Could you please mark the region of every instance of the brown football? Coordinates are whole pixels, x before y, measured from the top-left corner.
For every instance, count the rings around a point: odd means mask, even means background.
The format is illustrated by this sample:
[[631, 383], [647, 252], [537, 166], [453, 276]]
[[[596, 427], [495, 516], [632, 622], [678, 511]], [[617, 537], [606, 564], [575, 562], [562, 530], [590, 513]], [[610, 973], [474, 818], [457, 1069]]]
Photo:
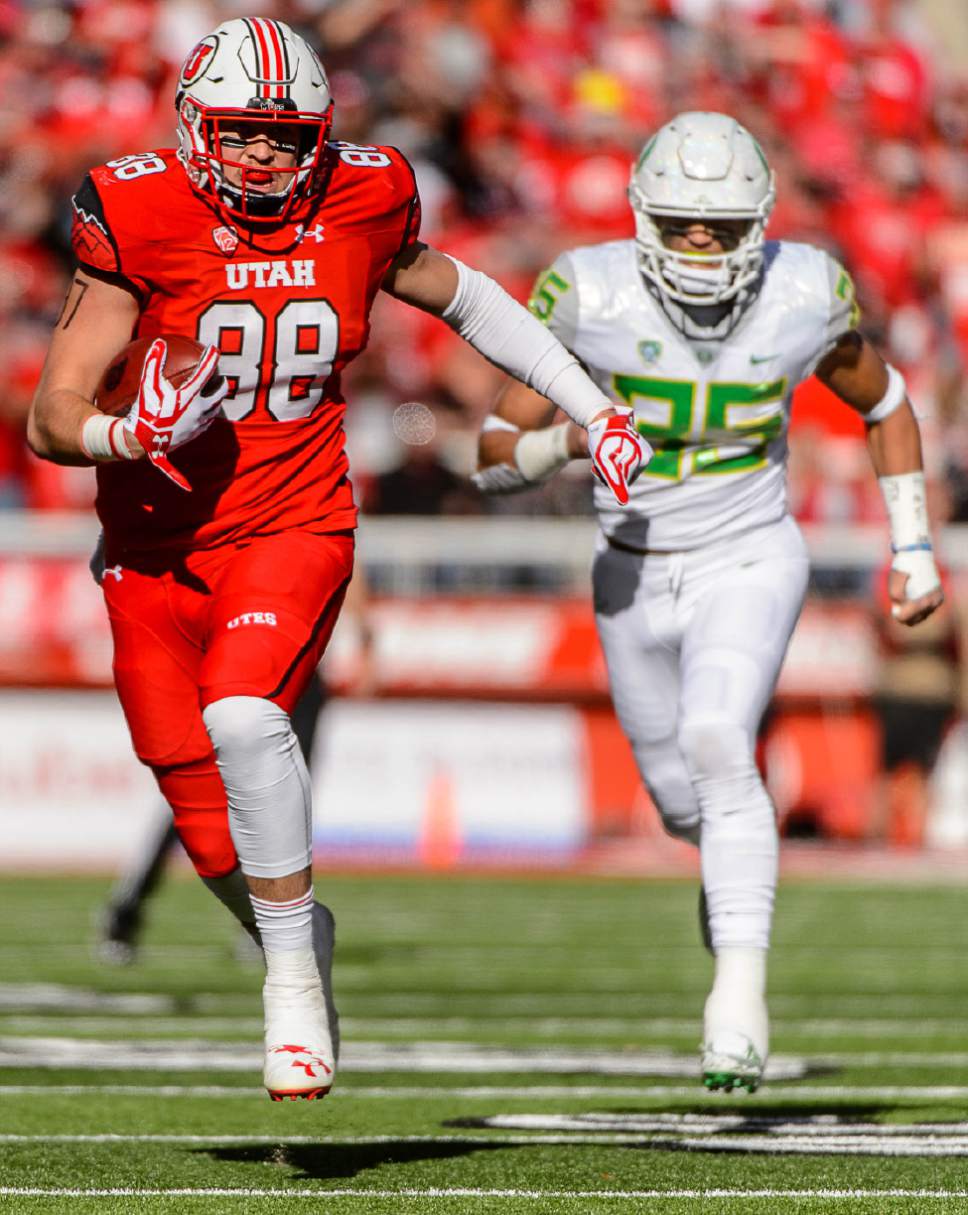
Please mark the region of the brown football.
[[[94, 404], [104, 413], [114, 416], [126, 415], [137, 396], [144, 362], [154, 338], [142, 337], [131, 342], [121, 350], [104, 371], [96, 390]], [[192, 339], [177, 335], [158, 334], [166, 343], [168, 348], [163, 370], [164, 377], [176, 388], [184, 383], [196, 369], [205, 349], [201, 344]], [[221, 378], [215, 371], [203, 392]]]

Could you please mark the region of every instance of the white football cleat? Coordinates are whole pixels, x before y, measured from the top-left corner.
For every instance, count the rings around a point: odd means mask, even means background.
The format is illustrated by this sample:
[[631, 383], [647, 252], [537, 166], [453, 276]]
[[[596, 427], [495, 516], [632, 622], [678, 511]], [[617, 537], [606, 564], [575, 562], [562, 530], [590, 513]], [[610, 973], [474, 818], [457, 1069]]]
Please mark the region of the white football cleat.
[[755, 1092], [762, 1080], [765, 1063], [752, 1042], [746, 1035], [735, 1031], [720, 1031], [702, 1046], [702, 1080], [706, 1089], [730, 1092], [735, 1088], [744, 1088], [750, 1093]]
[[295, 960], [291, 975], [281, 974], [278, 954], [273, 964], [273, 979], [267, 978], [263, 991], [265, 1014], [265, 1051], [264, 1084], [272, 1100], [318, 1099], [328, 1093], [335, 1077], [339, 1043], [338, 1018], [331, 992], [331, 973], [334, 942], [334, 919], [328, 908], [316, 903], [313, 910], [313, 960], [307, 963]]
[[312, 1047], [291, 1043], [266, 1046], [264, 1073], [264, 1084], [272, 1101], [304, 1099], [313, 1100], [323, 1097], [330, 1091], [334, 1076], [334, 1061], [331, 1050], [321, 1047]]

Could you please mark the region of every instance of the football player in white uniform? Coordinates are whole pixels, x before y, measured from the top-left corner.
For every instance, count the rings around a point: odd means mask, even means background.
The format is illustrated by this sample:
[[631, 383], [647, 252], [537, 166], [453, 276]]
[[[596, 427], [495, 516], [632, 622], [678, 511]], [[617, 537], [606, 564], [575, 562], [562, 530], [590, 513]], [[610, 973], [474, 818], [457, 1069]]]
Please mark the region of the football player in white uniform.
[[[943, 602], [927, 518], [919, 432], [901, 377], [860, 334], [851, 277], [820, 248], [763, 238], [775, 195], [773, 174], [757, 141], [728, 115], [695, 112], [679, 114], [647, 142], [632, 170], [629, 195], [636, 222], [636, 238], [568, 250], [537, 280], [530, 305], [616, 404], [627, 408], [656, 453], [632, 487], [629, 505], [620, 509], [601, 485], [594, 490], [601, 531], [593, 566], [594, 606], [616, 711], [667, 832], [700, 846], [705, 937], [715, 956], [715, 979], [705, 1005], [701, 1072], [707, 1088], [757, 1087], [768, 1055], [766, 964], [776, 883], [778, 842], [775, 813], [754, 761], [755, 736], [802, 605], [808, 577], [807, 554], [785, 498], [786, 431], [793, 389], [813, 372], [866, 422], [869, 451], [887, 503], [894, 557], [889, 585], [896, 619], [915, 625]], [[485, 492], [507, 492], [539, 484], [583, 452], [578, 429], [553, 422], [554, 407], [525, 386], [508, 382], [481, 433], [477, 482]]]

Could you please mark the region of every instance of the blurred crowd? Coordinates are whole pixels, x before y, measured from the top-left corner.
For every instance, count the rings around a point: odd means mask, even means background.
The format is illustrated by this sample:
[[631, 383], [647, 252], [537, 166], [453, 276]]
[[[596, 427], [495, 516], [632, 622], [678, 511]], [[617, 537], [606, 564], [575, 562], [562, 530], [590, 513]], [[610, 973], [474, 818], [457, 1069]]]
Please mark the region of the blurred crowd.
[[[941, 55], [913, 0], [266, 0], [78, 0], [74, 3], [0, 1], [0, 507], [87, 506], [93, 495], [90, 469], [58, 469], [32, 459], [22, 439], [25, 414], [67, 283], [69, 198], [88, 168], [111, 157], [174, 143], [173, 93], [178, 66], [197, 39], [226, 17], [257, 14], [285, 19], [318, 46], [337, 100], [334, 136], [355, 142], [397, 145], [415, 164], [423, 202], [425, 238], [497, 277], [518, 299], [526, 298], [534, 275], [564, 247], [633, 234], [625, 193], [631, 161], [650, 132], [681, 108], [731, 112], [759, 137], [778, 176], [778, 200], [768, 235], [820, 244], [841, 258], [856, 277], [865, 331], [906, 375], [922, 421], [938, 517], [968, 522], [968, 62], [959, 75]], [[372, 344], [346, 377], [351, 452], [362, 503], [371, 513], [471, 513], [492, 510], [588, 510], [587, 476], [572, 476], [514, 502], [482, 502], [467, 481], [475, 433], [499, 383], [498, 373], [438, 322], [384, 298], [375, 311]], [[869, 522], [881, 513], [857, 421], [812, 381], [798, 392], [793, 440], [792, 505], [802, 519], [819, 522]]]

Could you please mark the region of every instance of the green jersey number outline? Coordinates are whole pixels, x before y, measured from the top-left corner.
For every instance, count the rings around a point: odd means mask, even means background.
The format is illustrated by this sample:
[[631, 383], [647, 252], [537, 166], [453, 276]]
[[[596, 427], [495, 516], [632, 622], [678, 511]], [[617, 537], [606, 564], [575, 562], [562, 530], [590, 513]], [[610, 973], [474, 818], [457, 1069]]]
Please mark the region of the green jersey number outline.
[[543, 323], [547, 325], [562, 293], [569, 290], [572, 285], [551, 268], [536, 283], [527, 304], [529, 310]]
[[849, 273], [841, 267], [835, 290], [836, 296], [846, 303], [849, 309], [849, 315], [848, 324], [850, 329], [856, 328], [860, 321], [861, 311], [856, 298], [854, 283]]
[[[767, 445], [780, 434], [784, 422], [781, 410], [769, 416], [730, 423], [728, 412], [731, 406], [761, 405], [784, 399], [787, 389], [788, 377], [766, 383], [715, 382], [706, 386], [701, 436], [692, 435], [698, 385], [694, 382], [617, 374], [612, 375], [613, 391], [634, 411], [636, 397], [667, 403], [669, 407], [668, 422], [657, 424], [641, 418], [635, 420], [636, 429], [654, 446], [655, 454], [641, 475], [677, 481], [688, 475], [718, 475], [750, 472], [767, 466]], [[737, 439], [748, 448], [739, 454], [721, 454], [719, 446], [735, 446]]]

